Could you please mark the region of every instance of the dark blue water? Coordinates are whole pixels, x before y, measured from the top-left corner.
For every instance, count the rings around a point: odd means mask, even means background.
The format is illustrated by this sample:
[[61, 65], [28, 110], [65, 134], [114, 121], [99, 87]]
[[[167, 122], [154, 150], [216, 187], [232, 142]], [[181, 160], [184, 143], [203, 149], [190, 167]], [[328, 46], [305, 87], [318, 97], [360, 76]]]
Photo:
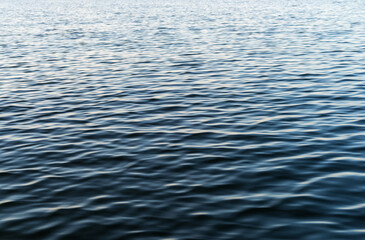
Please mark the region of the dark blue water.
[[121, 239], [197, 240], [216, 239], [305, 239], [365, 239], [365, 2], [353, 0], [221, 0], [157, 0], [55, 1], [1, 0], [0, 5], [0, 240]]

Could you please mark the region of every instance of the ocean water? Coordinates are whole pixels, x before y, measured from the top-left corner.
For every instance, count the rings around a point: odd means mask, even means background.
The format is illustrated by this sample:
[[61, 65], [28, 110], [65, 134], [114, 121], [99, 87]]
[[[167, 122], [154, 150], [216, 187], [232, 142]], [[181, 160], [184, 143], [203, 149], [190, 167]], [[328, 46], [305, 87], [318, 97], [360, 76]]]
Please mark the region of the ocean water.
[[137, 239], [150, 240], [302, 239], [365, 240], [365, 2], [358, 0], [149, 0], [77, 0], [0, 0], [0, 240], [42, 239], [49, 240]]

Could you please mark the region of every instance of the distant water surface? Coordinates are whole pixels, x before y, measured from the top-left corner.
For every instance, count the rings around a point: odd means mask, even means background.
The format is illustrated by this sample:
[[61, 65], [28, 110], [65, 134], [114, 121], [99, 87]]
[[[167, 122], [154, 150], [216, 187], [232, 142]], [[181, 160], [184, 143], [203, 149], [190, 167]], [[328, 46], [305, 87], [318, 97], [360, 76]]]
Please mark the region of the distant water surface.
[[42, 239], [47, 240], [93, 239], [198, 240], [254, 239], [259, 240], [282, 239], [324, 240], [365, 239], [365, 2], [358, 0], [215, 0], [122, 0], [77, 0], [1, 0], [0, 5], [0, 240]]

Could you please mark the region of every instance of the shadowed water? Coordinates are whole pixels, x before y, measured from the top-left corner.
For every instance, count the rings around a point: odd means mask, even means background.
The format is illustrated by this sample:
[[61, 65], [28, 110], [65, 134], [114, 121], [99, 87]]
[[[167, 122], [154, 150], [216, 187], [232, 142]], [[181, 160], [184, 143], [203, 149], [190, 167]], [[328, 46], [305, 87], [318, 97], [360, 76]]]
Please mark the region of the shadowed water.
[[144, 239], [196, 240], [215, 239], [332, 239], [365, 239], [365, 17], [365, 2], [353, 0], [263, 0], [219, 0], [93, 1], [1, 0], [0, 8], [0, 240], [43, 239], [51, 240], [70, 239]]

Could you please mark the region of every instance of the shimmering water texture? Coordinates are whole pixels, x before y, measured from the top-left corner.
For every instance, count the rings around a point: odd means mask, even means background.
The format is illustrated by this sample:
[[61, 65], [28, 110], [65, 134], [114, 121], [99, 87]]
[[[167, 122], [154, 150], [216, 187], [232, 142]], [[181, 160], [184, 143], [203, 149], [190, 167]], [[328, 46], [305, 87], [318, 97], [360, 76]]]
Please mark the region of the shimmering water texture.
[[0, 240], [99, 240], [141, 239], [146, 240], [226, 240], [315, 239], [324, 240], [365, 239], [365, 3], [361, 0], [216, 0], [132, 0], [87, 0], [1, 0], [0, 6]]

